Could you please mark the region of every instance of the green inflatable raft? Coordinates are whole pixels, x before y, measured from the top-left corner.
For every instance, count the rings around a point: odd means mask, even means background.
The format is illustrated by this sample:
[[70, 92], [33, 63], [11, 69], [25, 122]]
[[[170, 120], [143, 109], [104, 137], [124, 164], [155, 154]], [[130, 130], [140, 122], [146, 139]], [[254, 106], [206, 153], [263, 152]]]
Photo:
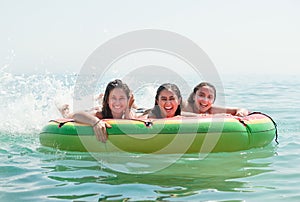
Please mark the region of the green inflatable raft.
[[120, 152], [143, 153], [161, 154], [184, 153], [232, 152], [233, 151], [245, 150], [256, 147], [262, 147], [271, 143], [273, 139], [277, 142], [277, 130], [275, 122], [267, 115], [260, 113], [253, 113], [245, 117], [240, 117], [228, 115], [206, 115], [196, 118], [179, 117], [166, 119], [142, 120], [105, 119], [113, 127], [107, 129], [108, 135], [108, 141], [104, 143], [97, 141], [91, 126], [74, 122], [73, 120], [63, 119], [51, 120], [42, 130], [39, 137], [42, 145], [62, 150], [77, 151], [100, 152]]

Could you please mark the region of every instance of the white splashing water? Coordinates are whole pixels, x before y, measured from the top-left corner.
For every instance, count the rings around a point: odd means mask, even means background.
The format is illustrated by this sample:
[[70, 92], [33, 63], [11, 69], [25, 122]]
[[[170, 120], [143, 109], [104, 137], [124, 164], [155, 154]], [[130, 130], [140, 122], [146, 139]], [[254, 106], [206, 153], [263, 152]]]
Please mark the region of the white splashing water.
[[76, 79], [76, 76], [63, 76], [44, 74], [46, 75], [15, 75], [1, 71], [0, 82], [0, 131], [2, 132], [14, 134], [30, 134], [35, 133], [41, 129], [49, 120], [61, 117], [60, 113], [57, 108], [57, 105], [64, 103], [71, 103], [74, 83]]
[[[63, 118], [58, 108], [65, 104], [69, 104], [69, 107], [72, 113], [73, 109], [74, 90], [76, 82], [77, 75], [73, 74], [66, 75], [41, 74], [37, 75], [16, 75], [2, 71], [0, 71], [0, 133], [17, 134], [36, 134], [40, 132], [43, 126], [47, 124], [50, 119]], [[133, 91], [138, 107], [149, 108], [153, 107], [156, 89], [159, 84], [154, 84], [141, 87], [140, 89], [133, 89]], [[98, 84], [99, 92], [95, 92], [95, 96], [100, 93], [104, 93], [105, 87], [110, 80], [106, 80]], [[83, 110], [88, 109], [93, 106], [83, 106], [86, 108], [75, 108], [78, 110], [82, 109]], [[100, 105], [95, 101], [94, 106], [98, 106]]]

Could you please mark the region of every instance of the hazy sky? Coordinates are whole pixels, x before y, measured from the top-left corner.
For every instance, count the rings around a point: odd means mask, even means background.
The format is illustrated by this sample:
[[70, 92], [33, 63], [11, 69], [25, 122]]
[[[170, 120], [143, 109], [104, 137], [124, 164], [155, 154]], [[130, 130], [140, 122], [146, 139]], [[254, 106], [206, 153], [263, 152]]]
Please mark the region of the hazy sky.
[[300, 2], [296, 0], [250, 0], [246, 1], [236, 0], [166, 0], [162, 1], [154, 0], [145, 1], [137, 0], [117, 1], [113, 0], [107, 1], [41, 0], [28, 0], [24, 1], [12, 0], [0, 0], [0, 69], [14, 73], [43, 73], [47, 71], [51, 73], [78, 72], [89, 55], [104, 42], [126, 32], [142, 29], [160, 29], [172, 31], [189, 38], [199, 45], [209, 56], [221, 74], [234, 72], [255, 73], [259, 72], [266, 73], [277, 73], [300, 74]]

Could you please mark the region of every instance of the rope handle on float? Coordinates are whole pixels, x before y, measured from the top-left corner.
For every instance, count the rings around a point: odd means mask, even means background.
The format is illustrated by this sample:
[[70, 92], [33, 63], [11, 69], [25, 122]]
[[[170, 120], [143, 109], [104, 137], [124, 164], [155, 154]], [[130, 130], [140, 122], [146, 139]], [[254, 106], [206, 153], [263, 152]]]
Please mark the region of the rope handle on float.
[[54, 120], [50, 120], [49, 122], [54, 122], [59, 124], [58, 127], [60, 128], [65, 124], [69, 122], [75, 122], [75, 120], [73, 119], [58, 119]]
[[[276, 122], [273, 120], [273, 118], [266, 114], [261, 112], [252, 112], [247, 115], [248, 116], [256, 114], [260, 114], [265, 116], [269, 118], [273, 123], [275, 127], [275, 141], [278, 145], [279, 144], [278, 139], [278, 131]], [[240, 122], [246, 127], [249, 129], [251, 129], [247, 127], [247, 125], [241, 118], [237, 117], [235, 118]]]
[[[54, 122], [59, 124], [58, 127], [60, 128], [65, 124], [69, 122], [75, 122], [75, 120], [73, 119], [58, 119], [54, 120], [50, 120], [49, 122]], [[131, 119], [126, 119], [129, 120], [136, 121], [144, 123], [145, 126], [147, 127], [151, 127], [153, 125], [153, 121], [149, 120], [132, 119]]]
[[125, 119], [127, 120], [141, 122], [147, 127], [149, 128], [149, 127], [153, 126], [153, 124], [154, 120], [145, 120], [130, 118], [132, 119]]

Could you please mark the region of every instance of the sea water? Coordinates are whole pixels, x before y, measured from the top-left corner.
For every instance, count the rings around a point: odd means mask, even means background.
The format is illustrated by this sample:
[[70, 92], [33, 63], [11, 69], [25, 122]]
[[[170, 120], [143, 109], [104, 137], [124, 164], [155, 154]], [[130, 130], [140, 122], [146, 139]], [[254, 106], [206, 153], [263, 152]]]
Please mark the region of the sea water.
[[[41, 146], [39, 140], [39, 133], [41, 129], [50, 119], [59, 118], [60, 114], [57, 109], [57, 105], [66, 102], [71, 102], [77, 75], [54, 75], [50, 74], [36, 75], [16, 75], [4, 72], [0, 77], [0, 111], [1, 115], [0, 126], [0, 201], [284, 201], [300, 201], [300, 127], [299, 108], [300, 82], [296, 76], [259, 76], [255, 75], [221, 76], [227, 105], [247, 108], [252, 111], [261, 111], [271, 116], [278, 125], [278, 146], [274, 141], [266, 147], [234, 152], [215, 153], [209, 154], [204, 158], [199, 158], [199, 154], [186, 154], [165, 168], [152, 173], [140, 174], [121, 172], [109, 168], [88, 153], [64, 151]], [[149, 164], [160, 164], [172, 159], [172, 155], [165, 154], [149, 160]], [[143, 155], [135, 154], [125, 156], [114, 154], [104, 154], [108, 158], [139, 158]], [[152, 101], [153, 97], [145, 95], [147, 99]], [[137, 96], [136, 100], [146, 98]], [[105, 82], [100, 86], [104, 90]]]

